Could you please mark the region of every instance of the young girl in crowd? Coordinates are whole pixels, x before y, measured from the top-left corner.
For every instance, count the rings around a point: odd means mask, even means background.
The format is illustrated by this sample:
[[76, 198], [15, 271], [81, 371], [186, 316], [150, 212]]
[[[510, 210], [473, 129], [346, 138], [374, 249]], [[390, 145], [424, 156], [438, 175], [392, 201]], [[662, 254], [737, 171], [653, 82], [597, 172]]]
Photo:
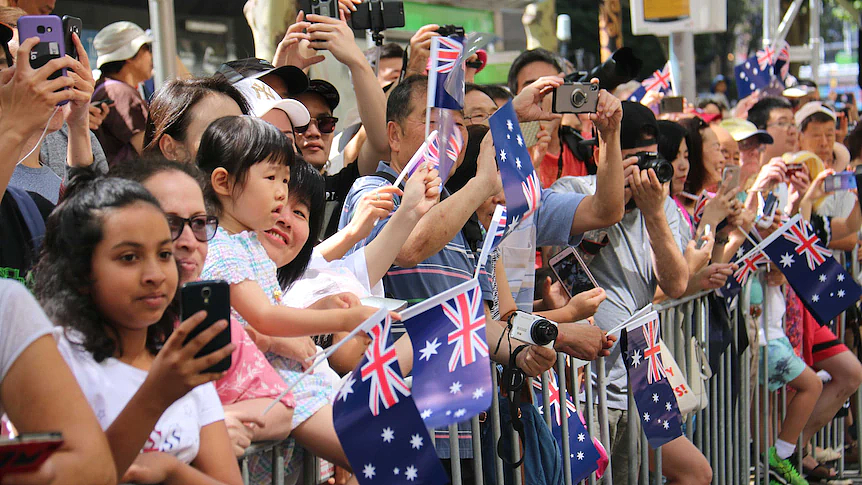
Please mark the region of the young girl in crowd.
[[201, 311], [173, 329], [178, 316], [174, 302], [178, 281], [177, 265], [172, 252], [170, 227], [157, 201], [139, 183], [113, 178], [92, 179], [92, 172], [86, 170], [72, 176], [65, 201], [49, 216], [42, 256], [35, 270], [35, 293], [48, 314], [59, 327], [55, 334], [59, 347], [107, 435], [120, 482], [183, 484], [208, 483], [242, 484], [223, 419], [223, 412], [212, 382], [222, 375], [202, 372], [231, 353], [233, 344], [198, 359], [194, 355], [228, 323], [221, 320], [184, 345], [188, 333], [205, 318]]
[[[289, 168], [295, 158], [288, 139], [272, 125], [262, 120], [245, 116], [216, 119], [203, 133], [196, 161], [210, 179], [204, 195], [217, 211], [220, 221], [219, 228], [210, 243], [202, 278], [207, 279], [221, 279], [231, 284], [232, 317], [262, 334], [275, 337], [299, 337], [352, 330], [375, 312], [376, 308], [355, 305], [347, 308], [349, 304], [338, 296], [318, 302], [309, 309], [288, 308], [277, 281], [276, 266], [269, 258], [255, 232], [271, 229], [287, 201]], [[294, 389], [296, 404], [293, 417], [294, 437], [306, 436], [304, 442], [311, 451], [345, 468], [350, 468], [332, 427], [332, 409], [328, 400], [333, 388], [323, 379], [313, 374], [301, 381]], [[289, 385], [294, 384], [307, 362], [287, 343], [266, 356]], [[300, 349], [306, 348], [300, 339]]]
[[[259, 415], [287, 386], [238, 322], [230, 320], [231, 341], [236, 344], [229, 369], [216, 383], [216, 389], [225, 411], [225, 420], [235, 455], [241, 456], [253, 441], [284, 440], [290, 434], [294, 400], [293, 393], [288, 393], [264, 416]], [[219, 218], [207, 214], [202, 191], [207, 181], [196, 165], [169, 161], [158, 157], [117, 163], [111, 170], [111, 175], [139, 182], [158, 200], [167, 215], [171, 233], [174, 256], [179, 266], [179, 285], [199, 279], [207, 253], [209, 239], [214, 236]]]

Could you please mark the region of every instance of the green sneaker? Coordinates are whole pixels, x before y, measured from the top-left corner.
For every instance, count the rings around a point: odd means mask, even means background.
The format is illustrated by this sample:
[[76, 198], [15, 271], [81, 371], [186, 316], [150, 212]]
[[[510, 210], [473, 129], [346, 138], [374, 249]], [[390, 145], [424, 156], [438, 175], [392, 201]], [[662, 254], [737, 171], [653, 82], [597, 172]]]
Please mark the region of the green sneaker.
[[809, 485], [808, 481], [804, 479], [788, 459], [781, 460], [777, 455], [775, 447], [769, 447], [769, 461], [770, 471], [776, 474], [788, 484], [793, 485]]

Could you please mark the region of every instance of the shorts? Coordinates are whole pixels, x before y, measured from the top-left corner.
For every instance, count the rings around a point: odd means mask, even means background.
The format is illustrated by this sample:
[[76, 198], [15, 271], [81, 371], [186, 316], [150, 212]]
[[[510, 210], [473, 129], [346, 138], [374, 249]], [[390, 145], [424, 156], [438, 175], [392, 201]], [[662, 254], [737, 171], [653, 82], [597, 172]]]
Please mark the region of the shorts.
[[795, 354], [792, 346], [786, 337], [777, 338], [769, 340], [767, 344], [768, 360], [768, 377], [769, 391], [775, 391], [783, 387], [800, 375], [805, 370], [806, 366], [805, 362]]
[[807, 364], [816, 369], [818, 368], [817, 363], [841, 353], [849, 350], [837, 337], [828, 326], [820, 326], [818, 322], [805, 310], [803, 318], [804, 325], [803, 346], [803, 356]]

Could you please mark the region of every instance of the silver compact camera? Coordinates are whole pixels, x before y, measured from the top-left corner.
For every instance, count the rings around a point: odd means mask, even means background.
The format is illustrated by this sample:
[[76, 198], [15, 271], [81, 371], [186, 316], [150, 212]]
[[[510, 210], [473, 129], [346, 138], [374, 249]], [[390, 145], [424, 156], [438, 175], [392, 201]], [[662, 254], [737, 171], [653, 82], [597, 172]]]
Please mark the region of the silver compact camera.
[[519, 311], [515, 311], [509, 318], [508, 323], [510, 327], [511, 336], [514, 338], [530, 344], [551, 348], [558, 335], [557, 323], [536, 315]]
[[571, 83], [564, 83], [553, 91], [553, 106], [552, 108], [554, 113], [595, 113], [597, 109], [598, 96], [600, 88], [598, 84], [590, 83], [575, 82]]

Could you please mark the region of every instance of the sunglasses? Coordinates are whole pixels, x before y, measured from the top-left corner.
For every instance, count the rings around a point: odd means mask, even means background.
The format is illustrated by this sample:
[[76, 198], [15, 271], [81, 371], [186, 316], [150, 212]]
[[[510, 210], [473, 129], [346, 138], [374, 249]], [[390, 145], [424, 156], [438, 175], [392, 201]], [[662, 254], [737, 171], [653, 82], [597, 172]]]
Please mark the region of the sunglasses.
[[311, 124], [315, 123], [318, 129], [321, 133], [328, 134], [334, 132], [337, 123], [339, 119], [337, 117], [329, 116], [319, 116], [321, 117], [311, 118], [307, 125], [299, 127], [294, 127], [294, 133], [305, 133]]
[[193, 217], [188, 219], [173, 215], [166, 215], [169, 226], [172, 240], [177, 240], [182, 233], [187, 223], [191, 229], [193, 234], [198, 241], [202, 242], [206, 242], [212, 239], [215, 235], [219, 222], [217, 216], [202, 215]]

